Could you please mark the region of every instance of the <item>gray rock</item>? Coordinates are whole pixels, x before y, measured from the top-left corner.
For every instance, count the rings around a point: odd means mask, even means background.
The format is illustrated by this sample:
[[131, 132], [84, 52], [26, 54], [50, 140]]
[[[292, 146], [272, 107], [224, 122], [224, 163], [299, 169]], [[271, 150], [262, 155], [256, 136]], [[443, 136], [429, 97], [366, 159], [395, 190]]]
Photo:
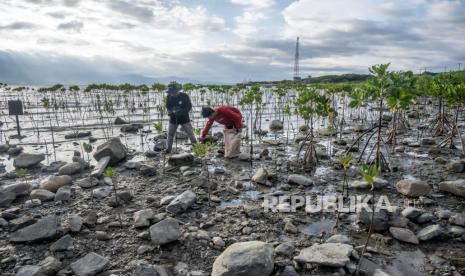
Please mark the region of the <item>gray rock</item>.
[[56, 193], [59, 188], [64, 186], [71, 185], [72, 181], [72, 178], [68, 175], [62, 175], [60, 176], [53, 176], [41, 182], [39, 186], [42, 190], [43, 189]]
[[425, 224], [423, 223], [431, 222], [434, 218], [433, 214], [432, 214], [428, 212], [429, 213], [424, 213], [419, 216], [415, 218], [415, 221], [420, 224]]
[[32, 191], [30, 195], [31, 199], [38, 199], [42, 201], [40, 202], [44, 202], [53, 200], [55, 198], [55, 194], [54, 193], [44, 189], [36, 189]]
[[103, 271], [108, 264], [109, 260], [98, 254], [91, 252], [86, 255], [80, 259], [71, 264], [70, 266], [73, 272], [78, 276], [91, 276], [95, 275], [100, 272]]
[[98, 185], [99, 183], [98, 179], [91, 177], [85, 177], [87, 178], [80, 179], [75, 182], [76, 184], [77, 185], [83, 188], [90, 188]]
[[83, 224], [83, 221], [81, 217], [77, 215], [71, 215], [68, 222], [70, 229], [71, 232], [76, 233], [80, 231]]
[[120, 190], [122, 191], [118, 191], [117, 194], [118, 199], [119, 199], [125, 202], [129, 202], [133, 200], [134, 196], [131, 191], [127, 190]]
[[116, 117], [114, 123], [116, 125], [122, 125], [127, 124], [129, 123], [120, 117]]
[[127, 154], [126, 149], [122, 143], [121, 142], [119, 138], [111, 138], [111, 139], [104, 143], [98, 146], [95, 153], [94, 154], [94, 158], [99, 161], [101, 159], [106, 156], [110, 157], [109, 165], [114, 165], [116, 164], [125, 158]]
[[454, 160], [449, 163], [448, 163], [446, 167], [447, 169], [448, 170], [453, 172], [458, 173], [464, 172], [465, 168], [465, 160]]
[[212, 272], [211, 276], [248, 275], [266, 276], [270, 275], [274, 268], [273, 249], [271, 245], [260, 241], [251, 241], [247, 242], [239, 242], [231, 245], [220, 255], [216, 259], [213, 264]]
[[8, 191], [0, 191], [0, 207], [9, 207], [12, 202], [16, 199], [16, 194], [12, 192]]
[[60, 176], [61, 175], [73, 175], [82, 172], [83, 170], [82, 164], [79, 162], [71, 162], [73, 163], [69, 163], [60, 168], [58, 172]]
[[150, 226], [150, 222], [154, 217], [154, 213], [152, 209], [145, 209], [135, 212], [133, 215], [134, 223], [134, 227], [137, 228], [141, 228]]
[[[360, 189], [366, 189], [371, 188], [371, 185], [367, 184], [369, 183], [363, 180], [354, 180], [349, 183], [349, 185], [351, 188]], [[375, 189], [380, 189], [385, 187], [389, 184], [388, 181], [381, 178], [376, 177], [373, 184], [374, 184]]]
[[101, 199], [108, 197], [112, 192], [112, 188], [110, 187], [100, 187], [102, 188], [97, 188], [92, 191], [92, 195], [94, 198]]
[[55, 195], [55, 201], [69, 201], [71, 197], [71, 188], [68, 186], [64, 186], [59, 188]]
[[100, 177], [103, 173], [107, 167], [110, 162], [111, 158], [111, 156], [105, 156], [99, 159], [98, 162], [95, 168], [92, 170], [91, 175], [91, 176], [96, 177]]
[[147, 165], [148, 164], [144, 164], [140, 167], [139, 171], [141, 175], [148, 176], [153, 176], [157, 175], [157, 168], [155, 166]]
[[43, 276], [43, 274], [41, 271], [41, 267], [37, 265], [27, 265], [20, 267], [20, 268], [15, 275], [16, 276]]
[[252, 181], [259, 184], [265, 184], [267, 180], [268, 174], [267, 170], [265, 168], [261, 167], [262, 168], [258, 168], [256, 172], [252, 178]]
[[15, 194], [16, 197], [29, 195], [32, 190], [32, 186], [30, 183], [26, 183], [24, 182], [22, 183], [17, 183], [7, 186], [3, 188], [3, 191], [11, 192]]
[[178, 221], [169, 217], [151, 226], [149, 230], [150, 231], [150, 235], [152, 242], [156, 245], [162, 245], [178, 240], [181, 234], [181, 228]]
[[167, 212], [175, 214], [179, 214], [184, 212], [191, 206], [195, 203], [196, 199], [196, 194], [189, 190], [187, 190], [181, 194], [174, 199], [169, 204], [166, 208]]
[[412, 207], [406, 207], [401, 213], [403, 216], [409, 219], [414, 219], [423, 214], [423, 211], [420, 209]]
[[335, 243], [350, 244], [350, 240], [347, 235], [337, 234], [330, 237], [326, 240], [326, 243]]
[[282, 243], [276, 247], [274, 251], [275, 254], [278, 255], [289, 257], [290, 257], [294, 254], [295, 248], [293, 244], [289, 243]]
[[297, 174], [290, 174], [288, 178], [288, 183], [291, 184], [295, 185], [308, 186], [313, 185], [313, 181], [309, 178], [305, 176]]
[[150, 265], [144, 264], [144, 265], [137, 266], [133, 272], [132, 276], [168, 276], [170, 275], [164, 267], [157, 265]]
[[452, 224], [461, 226], [465, 226], [465, 213], [459, 213], [455, 214], [449, 218], [449, 222]]
[[53, 252], [62, 252], [66, 251], [71, 250], [74, 248], [74, 243], [73, 238], [69, 235], [65, 235], [51, 245], [49, 249]]
[[279, 120], [272, 120], [269, 125], [269, 129], [273, 131], [278, 131], [283, 129], [283, 122]]
[[66, 162], [62, 161], [54, 161], [49, 164], [50, 165], [44, 166], [41, 169], [42, 172], [53, 173], [58, 172], [59, 168], [67, 164]]
[[455, 237], [465, 237], [465, 229], [464, 227], [456, 226], [450, 226], [447, 230], [447, 232], [450, 236]]
[[24, 215], [20, 217], [13, 219], [9, 221], [10, 231], [15, 231], [17, 230], [33, 224], [37, 221], [36, 219], [28, 215]]
[[352, 245], [336, 243], [326, 243], [324, 244], [315, 244], [300, 251], [300, 254], [293, 259], [299, 263], [306, 264], [315, 264], [323, 266], [336, 267], [343, 267], [350, 262], [350, 257], [352, 253], [353, 249]]
[[419, 244], [419, 240], [411, 230], [404, 228], [391, 227], [390, 226], [389, 231], [394, 238], [401, 241], [413, 244]]
[[132, 123], [134, 124], [129, 124], [123, 125], [120, 129], [121, 132], [130, 133], [134, 133], [138, 132], [138, 130], [143, 128], [143, 125], [139, 124]]
[[280, 276], [299, 276], [299, 274], [298, 274], [293, 266], [289, 266], [289, 265], [285, 267], [282, 272]]
[[13, 164], [15, 168], [31, 168], [37, 166], [41, 161], [45, 160], [45, 156], [46, 155], [42, 154], [20, 153], [14, 160]]
[[426, 146], [435, 145], [436, 143], [435, 139], [433, 138], [423, 138], [420, 143], [421, 143], [422, 146]]
[[60, 269], [62, 265], [62, 264], [59, 260], [52, 256], [48, 256], [38, 264], [41, 268], [41, 273], [42, 271], [43, 275], [56, 275], [57, 273]]
[[54, 215], [50, 215], [43, 218], [34, 224], [30, 225], [15, 232], [10, 235], [10, 242], [35, 242], [45, 240], [53, 237], [57, 234], [58, 222], [58, 218]]
[[465, 197], [465, 179], [458, 179], [460, 180], [448, 181], [440, 182], [439, 185], [439, 190], [442, 191], [446, 192], [451, 193], [458, 196]]
[[80, 132], [73, 132], [65, 135], [64, 138], [67, 139], [74, 139], [87, 137], [91, 136], [92, 133], [89, 131], [84, 131]]
[[164, 196], [160, 201], [160, 205], [164, 205], [168, 204], [177, 197], [172, 195], [166, 195], [168, 196]]
[[405, 179], [398, 181], [396, 184], [396, 188], [398, 192], [406, 196], [413, 197], [425, 196], [428, 195], [431, 190], [431, 188], [429, 184], [424, 181], [413, 179]]
[[430, 225], [420, 230], [417, 234], [417, 238], [421, 241], [425, 241], [430, 240], [439, 236], [443, 234], [445, 232], [444, 231], [440, 225]]
[[179, 166], [192, 165], [192, 164], [194, 161], [194, 157], [192, 154], [186, 153], [182, 153], [180, 154], [175, 154], [171, 155], [168, 159], [168, 164], [172, 166]]
[[452, 216], [452, 212], [449, 210], [437, 210], [435, 213], [436, 216], [440, 219], [448, 219]]
[[[384, 209], [380, 209], [379, 211], [374, 213], [373, 231], [378, 232], [382, 232], [386, 231], [389, 227], [389, 216], [388, 212]], [[358, 213], [358, 218], [362, 224], [363, 224], [368, 228], [370, 224], [372, 216], [372, 212], [370, 212], [364, 208], [359, 212]]]

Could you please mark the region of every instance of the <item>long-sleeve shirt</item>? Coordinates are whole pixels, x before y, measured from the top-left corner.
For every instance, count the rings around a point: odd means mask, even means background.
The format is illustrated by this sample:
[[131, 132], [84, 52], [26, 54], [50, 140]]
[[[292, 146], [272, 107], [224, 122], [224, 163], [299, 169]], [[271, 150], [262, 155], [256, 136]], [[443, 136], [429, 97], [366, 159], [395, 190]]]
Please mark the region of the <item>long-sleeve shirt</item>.
[[204, 138], [207, 136], [214, 122], [218, 122], [219, 123], [225, 125], [225, 127], [234, 127], [238, 129], [242, 129], [242, 115], [240, 111], [236, 108], [230, 106], [224, 105], [226, 106], [221, 106], [214, 108], [217, 111], [213, 118], [209, 118], [207, 123], [202, 132], [201, 137]]
[[184, 124], [190, 122], [189, 113], [192, 108], [192, 105], [189, 96], [185, 93], [179, 92], [176, 96], [170, 95], [167, 96], [166, 106], [170, 119], [170, 123], [175, 124]]

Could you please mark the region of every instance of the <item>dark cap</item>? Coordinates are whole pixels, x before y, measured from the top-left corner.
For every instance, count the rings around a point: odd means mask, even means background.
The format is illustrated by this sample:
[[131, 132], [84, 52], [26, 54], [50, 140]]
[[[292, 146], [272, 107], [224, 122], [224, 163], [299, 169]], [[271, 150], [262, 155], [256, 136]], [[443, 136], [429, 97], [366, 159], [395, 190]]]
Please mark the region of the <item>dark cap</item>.
[[181, 89], [181, 84], [178, 83], [174, 81], [172, 83], [171, 81], [168, 85], [167, 93], [175, 93], [180, 91]]

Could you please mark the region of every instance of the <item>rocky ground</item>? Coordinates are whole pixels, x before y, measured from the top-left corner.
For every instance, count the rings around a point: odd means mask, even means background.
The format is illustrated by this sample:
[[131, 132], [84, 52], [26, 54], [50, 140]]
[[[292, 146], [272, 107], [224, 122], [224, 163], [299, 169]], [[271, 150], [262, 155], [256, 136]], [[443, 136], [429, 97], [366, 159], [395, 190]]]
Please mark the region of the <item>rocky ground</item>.
[[[0, 196], [0, 272], [4, 275], [224, 275], [349, 275], [354, 273], [364, 245], [371, 216], [364, 212], [337, 214], [333, 212], [308, 213], [303, 206], [295, 212], [286, 212], [287, 203], [278, 204], [278, 213], [263, 209], [264, 197], [283, 195], [335, 195], [340, 192], [343, 175], [337, 156], [349, 147], [343, 140], [351, 140], [355, 132], [346, 131], [342, 140], [332, 138], [332, 153], [328, 154], [327, 133], [318, 133], [317, 152], [321, 163], [312, 171], [303, 171], [300, 164], [293, 159], [297, 150], [296, 143], [286, 146], [285, 139], [261, 141], [254, 147], [253, 163], [245, 152], [238, 159], [226, 160], [215, 152], [208, 159], [208, 174], [187, 147], [180, 148], [180, 153], [167, 156], [165, 169], [160, 140], [155, 141], [155, 150], [142, 153], [125, 148], [118, 139], [113, 139], [99, 147], [94, 155], [99, 163], [92, 168], [77, 152], [70, 163], [59, 162], [43, 165], [44, 155], [21, 153], [14, 158], [15, 171], [1, 175]], [[383, 172], [375, 182], [375, 196], [385, 195], [396, 207], [376, 213], [374, 223], [375, 231], [359, 267], [362, 275], [461, 275], [465, 273], [465, 163], [458, 150], [436, 148], [437, 139], [425, 138], [419, 140], [399, 135], [399, 144], [391, 158], [393, 172]], [[350, 168], [348, 174], [351, 195], [372, 194], [356, 168]], [[103, 177], [104, 168], [110, 165], [115, 169], [112, 177]], [[11, 146], [1, 145], [0, 152], [11, 152]], [[409, 199], [410, 206], [403, 204]]]

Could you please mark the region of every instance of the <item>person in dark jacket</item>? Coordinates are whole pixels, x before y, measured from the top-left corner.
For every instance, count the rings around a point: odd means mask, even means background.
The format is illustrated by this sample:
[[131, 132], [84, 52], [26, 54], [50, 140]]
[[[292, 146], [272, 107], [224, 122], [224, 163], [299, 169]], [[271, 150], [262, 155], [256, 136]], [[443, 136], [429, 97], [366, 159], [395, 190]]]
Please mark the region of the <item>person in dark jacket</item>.
[[198, 143], [197, 142], [193, 129], [193, 128], [190, 122], [189, 113], [192, 108], [190, 97], [185, 93], [180, 92], [181, 88], [179, 84], [175, 82], [171, 82], [168, 86], [166, 103], [166, 107], [168, 111], [169, 119], [170, 117], [166, 149], [166, 153], [171, 153], [173, 141], [178, 127], [180, 124], [182, 129], [185, 133], [186, 132], [192, 144]]

